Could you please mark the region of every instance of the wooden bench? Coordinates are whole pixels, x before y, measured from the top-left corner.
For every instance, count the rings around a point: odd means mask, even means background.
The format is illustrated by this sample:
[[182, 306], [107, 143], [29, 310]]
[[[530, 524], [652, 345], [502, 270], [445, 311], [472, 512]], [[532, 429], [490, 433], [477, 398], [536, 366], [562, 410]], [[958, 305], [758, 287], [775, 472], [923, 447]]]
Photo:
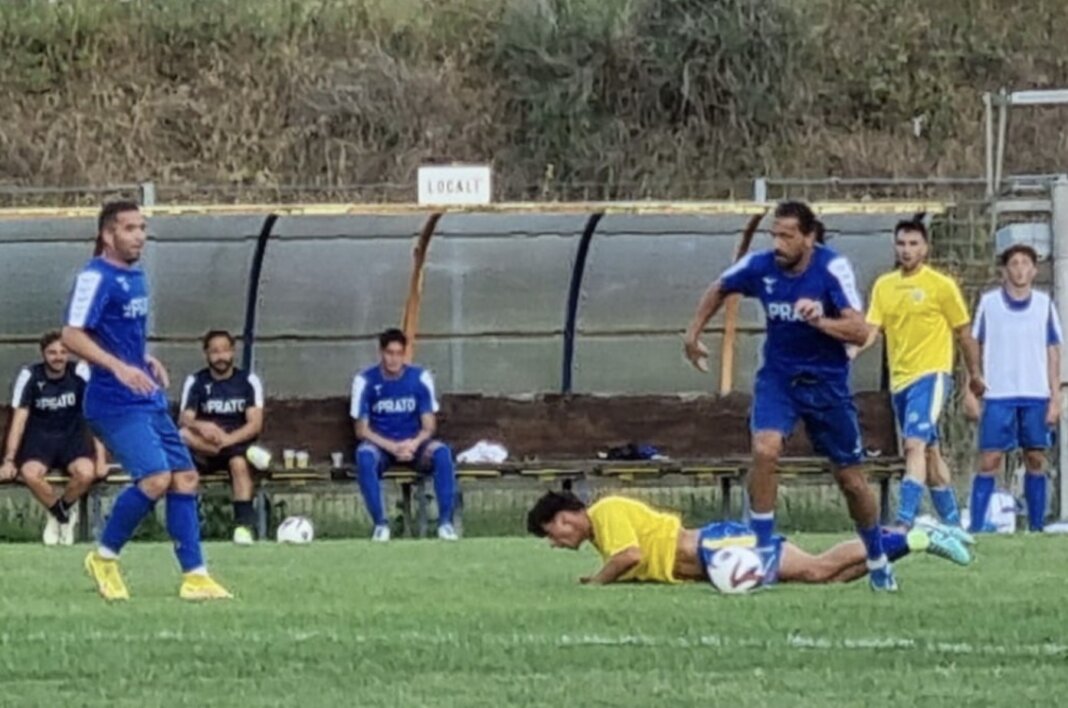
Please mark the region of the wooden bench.
[[[733, 490], [739, 486], [743, 490], [738, 509], [746, 510], [744, 481], [750, 462], [746, 457], [718, 459], [696, 459], [641, 461], [621, 461], [566, 459], [523, 462], [512, 461], [496, 464], [462, 464], [457, 467], [456, 523], [462, 529], [463, 519], [463, 490], [466, 485], [490, 483], [503, 480], [529, 480], [548, 486], [558, 483], [583, 495], [589, 493], [585, 486], [592, 481], [615, 481], [625, 487], [658, 484], [674, 476], [680, 483], [702, 486], [716, 485], [720, 488], [722, 518], [732, 518]], [[336, 470], [327, 466], [304, 469], [273, 469], [258, 476], [256, 487], [257, 533], [265, 539], [270, 527], [271, 495], [314, 485], [348, 485], [356, 495], [354, 470], [350, 465]], [[384, 480], [396, 484], [400, 490], [400, 506], [406, 530], [412, 535], [426, 537], [429, 528], [428, 477], [405, 468], [395, 468], [385, 472]], [[83, 541], [98, 537], [104, 521], [102, 498], [104, 489], [131, 483], [132, 479], [116, 467], [108, 477], [95, 485], [80, 503], [80, 526], [77, 537]], [[792, 457], [781, 460], [779, 471], [782, 483], [828, 483], [831, 479], [830, 467], [824, 459], [811, 457]], [[866, 465], [870, 479], [879, 484], [879, 502], [882, 522], [887, 523], [890, 513], [890, 486], [904, 474], [904, 462], [899, 458], [877, 458]], [[226, 474], [201, 475], [201, 486], [206, 489], [230, 485]], [[67, 478], [61, 475], [51, 475], [46, 479], [55, 484], [63, 484]]]

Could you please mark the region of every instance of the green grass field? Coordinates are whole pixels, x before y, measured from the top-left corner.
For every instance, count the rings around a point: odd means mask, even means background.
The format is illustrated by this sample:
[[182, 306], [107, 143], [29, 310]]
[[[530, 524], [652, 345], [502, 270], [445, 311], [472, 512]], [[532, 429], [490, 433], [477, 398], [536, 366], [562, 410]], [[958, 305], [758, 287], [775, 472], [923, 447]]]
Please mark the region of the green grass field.
[[[717, 596], [708, 585], [583, 587], [575, 580], [598, 565], [594, 552], [553, 551], [534, 539], [474, 539], [451, 545], [435, 541], [397, 541], [383, 548], [364, 541], [321, 542], [309, 547], [209, 545], [215, 575], [238, 595], [232, 602], [190, 606], [176, 598], [178, 575], [168, 545], [135, 543], [123, 556], [133, 600], [110, 607], [96, 596], [80, 565], [87, 548], [49, 549], [29, 544], [0, 546], [0, 704], [145, 706], [208, 705], [484, 706], [529, 705], [619, 706], [848, 705], [1064, 705], [1068, 700], [1068, 538], [1020, 536], [982, 540], [976, 565], [964, 570], [927, 556], [905, 559], [898, 566], [901, 594], [875, 597], [864, 584], [817, 587], [783, 586], [748, 597]], [[803, 536], [802, 544], [817, 549], [837, 540], [831, 536]]]

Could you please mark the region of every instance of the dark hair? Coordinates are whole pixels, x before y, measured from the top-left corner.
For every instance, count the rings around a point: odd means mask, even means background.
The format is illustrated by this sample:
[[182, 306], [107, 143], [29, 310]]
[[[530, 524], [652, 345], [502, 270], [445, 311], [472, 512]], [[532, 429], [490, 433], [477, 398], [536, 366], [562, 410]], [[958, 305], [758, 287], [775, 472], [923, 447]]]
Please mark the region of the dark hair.
[[233, 347], [235, 343], [235, 338], [226, 330], [214, 329], [209, 331], [202, 337], [202, 345], [204, 352], [208, 349], [212, 340], [222, 337], [227, 339], [231, 347]]
[[825, 226], [821, 220], [816, 219], [814, 223], [815, 237], [815, 241], [819, 244], [825, 244], [826, 233]]
[[49, 331], [42, 335], [39, 342], [40, 350], [42, 352], [54, 343], [61, 340], [63, 335], [58, 331]]
[[98, 218], [98, 234], [104, 231], [105, 228], [113, 224], [119, 214], [131, 211], [137, 211], [141, 208], [139, 204], [131, 200], [116, 200], [105, 203], [100, 210]]
[[115, 200], [105, 203], [101, 208], [98, 218], [98, 228], [94, 246], [93, 256], [98, 256], [102, 254], [104, 249], [104, 242], [102, 236], [103, 231], [114, 223], [120, 213], [139, 210], [141, 205], [131, 200]]
[[806, 203], [798, 201], [786, 201], [778, 203], [773, 216], [777, 219], [793, 218], [797, 220], [800, 230], [805, 234], [811, 234], [816, 231], [818, 222], [812, 210]]
[[1014, 244], [1005, 249], [999, 256], [1001, 266], [1005, 267], [1014, 255], [1021, 254], [1025, 255], [1030, 258], [1033, 264], [1037, 266], [1038, 260], [1038, 256], [1036, 250], [1028, 244]]
[[567, 491], [561, 492], [549, 491], [538, 500], [528, 513], [527, 518], [527, 529], [529, 533], [542, 538], [547, 535], [544, 526], [550, 523], [558, 513], [565, 511], [579, 511], [585, 509], [586, 505], [576, 496], [572, 493]]
[[895, 239], [900, 232], [914, 232], [919, 233], [925, 242], [929, 241], [926, 225], [921, 221], [913, 219], [899, 221], [895, 226], [894, 231]]
[[378, 338], [379, 344], [379, 348], [383, 350], [393, 343], [399, 343], [402, 347], [407, 348], [408, 340], [406, 336], [402, 330], [395, 328], [390, 328], [381, 333]]

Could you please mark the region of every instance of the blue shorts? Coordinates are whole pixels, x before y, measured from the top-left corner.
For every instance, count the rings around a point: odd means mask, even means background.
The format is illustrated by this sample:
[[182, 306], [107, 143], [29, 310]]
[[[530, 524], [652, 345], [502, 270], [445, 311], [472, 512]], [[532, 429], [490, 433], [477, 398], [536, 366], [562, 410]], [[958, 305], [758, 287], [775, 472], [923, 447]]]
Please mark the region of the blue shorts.
[[93, 432], [117, 460], [125, 471], [136, 480], [155, 474], [165, 472], [194, 471], [196, 467], [189, 451], [182, 440], [175, 424], [165, 410], [136, 410], [113, 416], [95, 418], [88, 421]]
[[[713, 522], [700, 529], [698, 540], [698, 556], [706, 576], [710, 565], [716, 553], [723, 548], [740, 546], [752, 549], [756, 549], [756, 537], [753, 531], [743, 523], [728, 521], [726, 522]], [[765, 574], [761, 584], [765, 586], [777, 583], [785, 538], [776, 534], [773, 538], [773, 549], [770, 561], [764, 570]]]
[[933, 373], [921, 377], [896, 393], [892, 394], [892, 403], [901, 437], [921, 440], [928, 446], [938, 443], [938, 422], [942, 411], [953, 387], [952, 377], [944, 373]]
[[1049, 402], [1045, 399], [1016, 399], [998, 400], [984, 400], [979, 429], [979, 449], [984, 452], [1003, 451], [1011, 451], [1017, 449], [1046, 449], [1052, 447], [1052, 430], [1046, 423], [1046, 415]]
[[374, 458], [374, 462], [378, 476], [381, 477], [387, 470], [396, 465], [407, 466], [418, 472], [425, 474], [433, 471], [433, 454], [445, 443], [432, 439], [423, 443], [417, 450], [412, 460], [404, 463], [397, 461], [393, 456], [374, 444], [367, 441], [360, 441], [355, 454], [357, 470], [359, 470], [359, 459], [361, 453], [370, 453]]
[[836, 465], [847, 466], [858, 464], [863, 460], [863, 447], [857, 412], [846, 376], [830, 378], [820, 374], [805, 374], [791, 375], [762, 368], [757, 374], [754, 390], [751, 421], [751, 432], [776, 431], [787, 437], [791, 435], [799, 418], [804, 421], [806, 430], [816, 452], [827, 457]]

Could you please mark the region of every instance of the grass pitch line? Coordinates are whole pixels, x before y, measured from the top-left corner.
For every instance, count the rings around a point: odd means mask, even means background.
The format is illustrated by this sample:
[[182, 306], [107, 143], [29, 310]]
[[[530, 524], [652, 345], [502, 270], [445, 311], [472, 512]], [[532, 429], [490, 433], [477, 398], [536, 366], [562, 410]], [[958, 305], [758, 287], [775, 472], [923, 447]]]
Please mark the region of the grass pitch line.
[[791, 634], [775, 639], [757, 639], [715, 635], [683, 636], [672, 637], [637, 634], [539, 634], [533, 633], [489, 634], [409, 631], [376, 634], [286, 630], [262, 632], [222, 632], [167, 630], [145, 633], [90, 630], [83, 632], [0, 632], [0, 646], [14, 646], [27, 643], [67, 644], [81, 647], [88, 641], [135, 643], [177, 642], [230, 643], [235, 639], [245, 642], [307, 642], [442, 645], [469, 648], [480, 645], [499, 647], [538, 646], [558, 648], [606, 647], [627, 648], [676, 648], [683, 649], [724, 648], [783, 649], [832, 652], [906, 650], [941, 655], [1016, 656], [1027, 657], [1068, 658], [1068, 645], [1055, 643], [1025, 644], [976, 644], [969, 642], [935, 641], [902, 637], [846, 638]]

